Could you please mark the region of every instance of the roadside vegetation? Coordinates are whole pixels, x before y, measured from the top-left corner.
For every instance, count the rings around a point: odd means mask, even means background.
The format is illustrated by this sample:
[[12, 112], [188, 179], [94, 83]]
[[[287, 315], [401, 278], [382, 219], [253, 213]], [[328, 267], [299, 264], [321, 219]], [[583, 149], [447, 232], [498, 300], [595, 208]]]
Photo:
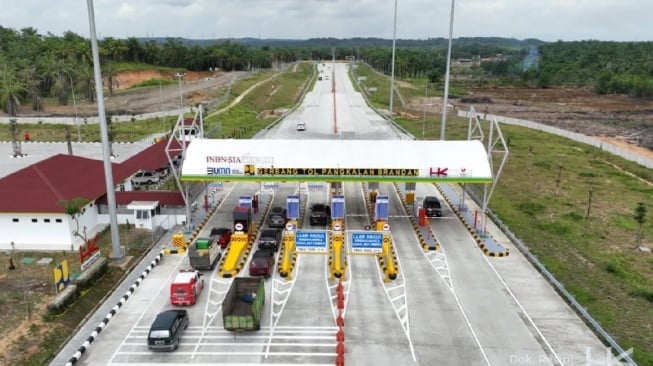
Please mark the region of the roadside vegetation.
[[[8, 264], [11, 259], [16, 268], [11, 270], [4, 264], [0, 269], [0, 284], [3, 290], [0, 299], [0, 310], [3, 315], [0, 319], [0, 333], [1, 341], [0, 364], [5, 365], [40, 366], [46, 364], [54, 358], [59, 350], [76, 331], [85, 319], [105, 298], [131, 269], [153, 245], [152, 232], [120, 224], [120, 236], [125, 245], [126, 255], [124, 262], [110, 265], [108, 270], [91, 289], [85, 292], [63, 314], [56, 316], [49, 315], [45, 307], [56, 293], [52, 275], [54, 267], [66, 260], [73, 278], [80, 273], [79, 253], [75, 251], [47, 252], [25, 252], [17, 251], [0, 253], [0, 262]], [[103, 256], [108, 257], [112, 251], [110, 230], [107, 229], [99, 234], [98, 245]], [[52, 262], [45, 264], [36, 263], [42, 258], [49, 258]]]

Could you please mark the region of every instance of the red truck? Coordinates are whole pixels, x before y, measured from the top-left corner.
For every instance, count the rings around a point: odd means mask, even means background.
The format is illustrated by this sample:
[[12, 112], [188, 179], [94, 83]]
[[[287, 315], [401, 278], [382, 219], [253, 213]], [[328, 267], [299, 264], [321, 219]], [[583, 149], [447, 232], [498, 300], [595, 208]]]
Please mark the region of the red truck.
[[180, 270], [173, 281], [170, 286], [170, 300], [172, 305], [182, 306], [187, 305], [194, 305], [196, 302], [204, 286], [204, 281], [202, 277], [202, 273], [194, 269], [187, 269], [185, 270]]

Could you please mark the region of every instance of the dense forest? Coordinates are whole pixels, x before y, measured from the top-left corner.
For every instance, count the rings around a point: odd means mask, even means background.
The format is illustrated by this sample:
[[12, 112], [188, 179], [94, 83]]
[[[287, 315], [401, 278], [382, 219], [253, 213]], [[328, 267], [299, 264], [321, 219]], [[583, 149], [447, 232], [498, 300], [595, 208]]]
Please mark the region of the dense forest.
[[[470, 60], [472, 80], [496, 79], [505, 83], [536, 87], [548, 87], [564, 85], [592, 86], [597, 93], [622, 93], [640, 97], [653, 97], [653, 42], [627, 43], [591, 41], [546, 43], [535, 39], [522, 40], [489, 37], [485, 38], [459, 38], [453, 40], [452, 58]], [[195, 71], [210, 70], [248, 70], [272, 67], [276, 64], [304, 60], [318, 60], [343, 59], [350, 55], [368, 63], [381, 72], [390, 73], [392, 64], [392, 41], [378, 38], [364, 38], [340, 39], [328, 38], [304, 40], [225, 39], [208, 41], [189, 40], [178, 38], [154, 39], [128, 39], [105, 38], [98, 41], [103, 75], [110, 93], [113, 93], [113, 79], [125, 64], [142, 63], [158, 67]], [[11, 115], [19, 114], [21, 106], [28, 105], [34, 110], [43, 109], [43, 98], [54, 98], [60, 105], [68, 105], [71, 90], [92, 101], [95, 95], [90, 40], [69, 31], [61, 36], [40, 34], [32, 27], [16, 30], [0, 26], [0, 108]], [[398, 78], [427, 77], [434, 83], [442, 79], [446, 68], [447, 40], [440, 38], [422, 40], [398, 40], [396, 44], [395, 73]]]

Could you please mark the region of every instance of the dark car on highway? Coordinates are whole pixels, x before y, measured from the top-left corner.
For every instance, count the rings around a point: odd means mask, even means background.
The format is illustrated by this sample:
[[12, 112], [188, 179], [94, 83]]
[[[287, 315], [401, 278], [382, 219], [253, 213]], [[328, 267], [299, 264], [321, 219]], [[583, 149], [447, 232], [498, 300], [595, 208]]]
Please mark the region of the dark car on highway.
[[264, 229], [262, 230], [258, 240], [258, 249], [267, 249], [271, 250], [276, 251], [278, 250], [281, 243], [282, 233], [281, 229], [274, 228], [272, 229]]
[[287, 219], [287, 210], [282, 207], [276, 206], [271, 209], [268, 215], [268, 225], [272, 228], [282, 228], [286, 225]]
[[249, 276], [262, 276], [268, 278], [271, 276], [275, 261], [274, 257], [274, 253], [272, 250], [264, 249], [258, 249], [254, 254], [249, 267]]
[[327, 205], [318, 203], [313, 205], [312, 204], [310, 215], [310, 225], [327, 225], [330, 219], [330, 207]]
[[177, 349], [179, 345], [182, 333], [189, 325], [189, 316], [186, 310], [177, 309], [173, 310], [168, 310], [158, 314], [152, 324], [148, 333], [147, 340], [148, 349], [155, 351], [172, 351]]
[[425, 213], [427, 217], [442, 217], [442, 211], [440, 202], [437, 197], [433, 196], [426, 196], [423, 201], [423, 206]]

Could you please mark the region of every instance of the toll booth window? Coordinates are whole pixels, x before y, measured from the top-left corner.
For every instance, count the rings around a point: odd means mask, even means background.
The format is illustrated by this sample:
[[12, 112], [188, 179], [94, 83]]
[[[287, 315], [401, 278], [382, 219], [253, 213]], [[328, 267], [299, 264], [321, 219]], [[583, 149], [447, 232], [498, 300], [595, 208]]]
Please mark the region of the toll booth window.
[[150, 218], [149, 213], [149, 211], [145, 210], [137, 210], [137, 219], [148, 219]]

